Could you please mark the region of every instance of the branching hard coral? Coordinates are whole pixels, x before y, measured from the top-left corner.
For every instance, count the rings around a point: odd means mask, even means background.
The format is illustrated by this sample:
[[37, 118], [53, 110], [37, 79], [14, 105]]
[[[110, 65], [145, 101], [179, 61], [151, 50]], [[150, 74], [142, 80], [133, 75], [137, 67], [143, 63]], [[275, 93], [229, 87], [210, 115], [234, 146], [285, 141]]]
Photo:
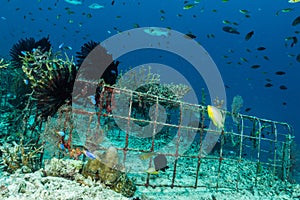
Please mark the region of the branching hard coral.
[[221, 109], [224, 105], [225, 101], [222, 99], [220, 100], [218, 96], [217, 97], [216, 96], [214, 100], [213, 98], [213, 102], [215, 106], [216, 107]]
[[7, 68], [8, 65], [9, 67], [9, 63], [2, 58], [0, 60], [0, 69]]
[[15, 172], [17, 170], [22, 168], [23, 172], [29, 172], [37, 170], [41, 167], [41, 159], [43, 151], [43, 145], [36, 146], [25, 144], [24, 145], [21, 139], [20, 145], [13, 141], [13, 145], [7, 143], [0, 147], [0, 151], [2, 152], [2, 163], [5, 167], [5, 170], [11, 173]]
[[173, 94], [171, 95], [175, 94], [173, 95], [175, 96], [168, 96], [168, 98], [177, 100], [181, 100], [191, 89], [190, 87], [184, 84], [176, 84], [170, 83], [172, 84], [164, 84], [162, 85], [166, 87], [171, 91], [170, 95]]
[[114, 85], [119, 88], [130, 89], [134, 90], [137, 89], [137, 88], [147, 84], [159, 84], [160, 82], [160, 75], [155, 73], [152, 73], [151, 70], [151, 66], [141, 66], [136, 70], [134, 69], [130, 70], [127, 72], [118, 76], [117, 83]]
[[16, 44], [14, 44], [10, 50], [11, 62], [11, 64], [8, 69], [11, 70], [11, 79], [13, 79], [13, 86], [12, 84], [13, 91], [12, 91], [16, 96], [16, 100], [11, 103], [18, 109], [23, 110], [26, 105], [27, 100], [28, 102], [28, 96], [32, 91], [28, 83], [28, 80], [22, 70], [23, 63], [23, 59], [28, 56], [29, 53], [33, 53], [36, 49], [39, 49], [42, 53], [49, 52], [51, 48], [51, 44], [49, 40], [49, 36], [43, 38], [38, 41], [31, 37], [19, 40]]
[[188, 86], [184, 84], [176, 84], [172, 83], [168, 84], [161, 84], [160, 81], [160, 75], [155, 73], [151, 73], [151, 66], [147, 67], [143, 66], [136, 70], [131, 70], [124, 74], [125, 75], [120, 74], [118, 78], [117, 82], [115, 85], [116, 87], [121, 88], [129, 89], [144, 93], [145, 94], [155, 95], [161, 98], [164, 98], [172, 100], [178, 100], [182, 99], [184, 95], [188, 93], [190, 90], [189, 86]]

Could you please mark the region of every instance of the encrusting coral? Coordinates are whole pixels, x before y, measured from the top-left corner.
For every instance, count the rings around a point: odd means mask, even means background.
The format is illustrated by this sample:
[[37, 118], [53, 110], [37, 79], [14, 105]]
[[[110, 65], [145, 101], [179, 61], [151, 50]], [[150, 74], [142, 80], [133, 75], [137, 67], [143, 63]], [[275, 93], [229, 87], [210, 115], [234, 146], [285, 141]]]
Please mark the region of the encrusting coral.
[[69, 160], [53, 158], [45, 163], [45, 175], [50, 176], [63, 177], [72, 180], [74, 180], [84, 185], [90, 185], [88, 180], [99, 181], [109, 188], [127, 197], [132, 197], [136, 191], [136, 187], [131, 179], [128, 178], [125, 172], [122, 173], [123, 167], [119, 162], [119, 157], [116, 148], [110, 147], [107, 151], [101, 154], [100, 152], [95, 152], [97, 159], [89, 159], [85, 164], [79, 160]]
[[94, 180], [99, 180], [107, 186], [113, 190], [127, 197], [132, 197], [136, 191], [136, 187], [133, 182], [127, 177], [126, 173], [121, 171], [124, 167], [119, 163], [119, 157], [117, 151], [117, 149], [113, 147], [109, 147], [107, 151], [102, 154], [98, 152], [96, 155], [98, 159], [89, 159], [87, 163], [84, 167], [82, 173], [86, 177], [90, 177]]

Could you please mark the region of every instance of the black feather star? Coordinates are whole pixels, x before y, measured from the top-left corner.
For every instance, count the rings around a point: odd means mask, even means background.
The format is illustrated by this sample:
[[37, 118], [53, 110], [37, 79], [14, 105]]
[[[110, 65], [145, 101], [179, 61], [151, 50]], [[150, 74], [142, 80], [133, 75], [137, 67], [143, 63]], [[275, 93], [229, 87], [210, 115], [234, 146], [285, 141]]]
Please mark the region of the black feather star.
[[[92, 80], [99, 80], [99, 78], [103, 79], [106, 84], [111, 85], [115, 84], [118, 76], [118, 69], [119, 61], [114, 62], [111, 55], [107, 54], [107, 53], [104, 47], [100, 46], [100, 43], [98, 42], [93, 41], [89, 41], [82, 46], [80, 52], [76, 52], [77, 64], [77, 65], [79, 69], [82, 65], [86, 57], [95, 49], [99, 56], [103, 56], [103, 59], [107, 59], [107, 58], [111, 59], [111, 63], [107, 66], [97, 66], [99, 63], [96, 62], [95, 67], [94, 65], [92, 69], [83, 69], [86, 78]], [[97, 68], [102, 68], [100, 67], [105, 68], [103, 74], [99, 77], [94, 77], [95, 73], [94, 74], [94, 70], [97, 70]]]
[[26, 52], [30, 52], [29, 53], [38, 48], [40, 49], [42, 53], [50, 51], [51, 47], [51, 44], [49, 40], [49, 36], [41, 39], [39, 41], [35, 41], [35, 39], [31, 37], [29, 38], [21, 39], [17, 42], [19, 43], [14, 44], [10, 50], [10, 56], [12, 57], [12, 61], [13, 65], [17, 67], [21, 67], [23, 58], [21, 58], [25, 56]]
[[76, 77], [77, 69], [74, 64], [63, 63], [60, 61], [56, 62], [54, 61], [51, 66], [59, 66], [59, 68], [54, 68], [48, 71], [47, 75], [42, 77], [42, 81], [35, 85], [34, 86], [34, 91], [32, 96], [35, 101], [38, 114], [43, 119], [47, 119], [48, 116], [53, 116], [62, 105], [67, 104], [71, 104], [72, 94], [74, 82]]
[[81, 48], [80, 52], [76, 52], [77, 64], [78, 66], [82, 66], [80, 65], [82, 64], [84, 60], [92, 50], [100, 44], [99, 42], [92, 41], [88, 41], [90, 42], [85, 43]]
[[71, 103], [73, 87], [75, 80], [77, 72], [77, 68], [73, 61], [68, 59], [64, 60], [55, 56], [53, 56], [51, 52], [43, 52], [38, 47], [33, 53], [29, 53], [23, 60], [23, 64], [22, 69], [25, 74], [30, 82], [33, 92], [31, 96], [31, 106], [35, 107], [37, 116], [45, 120], [50, 116], [53, 116], [62, 105]]

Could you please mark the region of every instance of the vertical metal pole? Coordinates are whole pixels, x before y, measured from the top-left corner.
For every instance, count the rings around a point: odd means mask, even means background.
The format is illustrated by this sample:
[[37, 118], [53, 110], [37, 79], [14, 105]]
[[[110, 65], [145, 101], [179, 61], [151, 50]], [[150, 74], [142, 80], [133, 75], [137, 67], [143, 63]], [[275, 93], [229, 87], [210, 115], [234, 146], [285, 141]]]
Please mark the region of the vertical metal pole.
[[176, 150], [175, 156], [176, 158], [175, 157], [174, 167], [172, 181], [171, 188], [175, 187], [174, 186], [175, 179], [176, 175], [177, 164], [178, 160], [178, 152], [180, 141], [181, 134], [182, 118], [183, 113], [182, 102], [180, 102], [180, 122], [179, 124], [177, 137]]
[[257, 186], [258, 179], [258, 175], [261, 168], [260, 156], [261, 146], [261, 123], [259, 119], [255, 117], [255, 120], [259, 121], [258, 122], [258, 141], [257, 152], [258, 150], [257, 155], [256, 171], [255, 183], [255, 186]]
[[[153, 124], [152, 140], [151, 147], [150, 151], [153, 152], [154, 152], [155, 139], [156, 129], [157, 131], [157, 126], [158, 110], [158, 104], [159, 106], [158, 96], [156, 96], [155, 111], [154, 119]], [[150, 175], [149, 173], [147, 174], [146, 185], [149, 185], [150, 181]], [[152, 158], [152, 156], [149, 160], [149, 168], [151, 168]]]
[[220, 155], [219, 160], [218, 173], [218, 177], [216, 185], [216, 189], [218, 189], [219, 185], [219, 180], [221, 172], [221, 164], [223, 159], [222, 154], [223, 154], [224, 138], [224, 128], [221, 133], [221, 140]]
[[239, 182], [241, 178], [241, 174], [240, 176], [241, 170], [241, 166], [243, 151], [243, 139], [244, 135], [243, 137], [244, 131], [244, 119], [242, 115], [240, 115], [241, 120], [241, 124], [240, 139], [240, 146], [239, 151], [240, 151], [239, 155], [238, 166], [238, 172], [236, 185], [236, 189], [238, 192], [239, 186]]
[[[125, 167], [126, 158], [126, 155], [128, 147], [129, 140], [130, 124], [131, 117], [132, 105], [133, 97], [133, 93], [131, 90], [130, 92], [129, 107], [127, 119], [127, 125], [126, 132], [125, 145], [123, 149], [123, 154], [124, 156], [123, 161]], [[121, 90], [120, 93], [122, 92]]]
[[277, 131], [277, 127], [275, 122], [273, 122], [273, 126], [271, 127], [273, 127], [274, 135], [274, 151], [273, 166], [273, 180], [274, 178], [274, 177], [276, 173], [276, 167], [277, 151], [277, 146], [278, 138]]
[[203, 136], [204, 130], [204, 120], [205, 120], [204, 116], [204, 112], [205, 110], [203, 106], [199, 106], [201, 107], [201, 113], [202, 111], [201, 118], [201, 124], [200, 137], [199, 141], [200, 139], [199, 145], [200, 145], [197, 161], [196, 178], [194, 188], [197, 188], [198, 183], [199, 173], [201, 163], [202, 147]]

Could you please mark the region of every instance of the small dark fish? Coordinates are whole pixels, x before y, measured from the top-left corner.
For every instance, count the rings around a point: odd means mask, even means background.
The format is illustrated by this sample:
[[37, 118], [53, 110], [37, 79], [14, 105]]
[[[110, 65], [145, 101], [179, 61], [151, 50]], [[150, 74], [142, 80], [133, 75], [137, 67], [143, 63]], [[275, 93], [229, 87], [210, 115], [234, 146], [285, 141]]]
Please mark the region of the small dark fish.
[[197, 37], [191, 33], [188, 33], [183, 36], [187, 39], [195, 39]]
[[222, 23], [226, 24], [230, 24], [232, 23], [228, 20], [223, 20]]
[[262, 51], [266, 49], [265, 47], [258, 47], [257, 49], [258, 51]]
[[245, 112], [249, 112], [251, 109], [252, 108], [247, 108], [246, 107]]
[[285, 102], [282, 103], [284, 106], [288, 104]]
[[215, 36], [212, 32], [211, 34], [207, 34], [206, 37], [209, 38], [215, 38]]
[[274, 74], [278, 75], [282, 75], [287, 74], [283, 71], [278, 71]]
[[252, 65], [251, 68], [254, 69], [260, 68], [260, 65]]
[[270, 60], [268, 56], [264, 56], [262, 57], [266, 60]]
[[112, 7], [114, 5], [115, 1], [113, 0], [111, 3]]
[[247, 14], [249, 14], [249, 11], [245, 9], [240, 9], [239, 12], [246, 15]]
[[300, 62], [300, 54], [298, 54], [296, 58], [297, 61]]
[[165, 155], [160, 155], [162, 154], [158, 155], [154, 158], [154, 163], [155, 169], [156, 171], [160, 170], [164, 172], [165, 172], [165, 170], [169, 168], [167, 165], [167, 159]]
[[288, 88], [284, 85], [281, 85], [279, 88], [282, 90], [286, 90]]
[[300, 24], [300, 16], [297, 17], [297, 18], [293, 20], [292, 25], [292, 26], [296, 26], [296, 25]]
[[[290, 37], [286, 37], [285, 40], [287, 42], [291, 40], [292, 40], [292, 42], [290, 46], [291, 47], [295, 46], [298, 42], [298, 40], [296, 36], [292, 36]], [[288, 44], [286, 42], [285, 46], [287, 47]]]
[[264, 85], [266, 86], [264, 87], [272, 87], [274, 85], [270, 83], [268, 83]]
[[238, 34], [239, 36], [240, 32], [236, 31], [238, 30], [234, 28], [229, 26], [225, 26], [221, 29], [223, 29], [223, 31], [234, 34]]
[[245, 39], [247, 42], [250, 38], [251, 40], [251, 38], [254, 34], [254, 31], [251, 31], [247, 33], [245, 37]]
[[271, 82], [271, 79], [267, 78], [266, 79], [267, 82]]
[[298, 42], [298, 41], [297, 37], [294, 36], [292, 37], [293, 41], [290, 46], [292, 47], [296, 45]]

